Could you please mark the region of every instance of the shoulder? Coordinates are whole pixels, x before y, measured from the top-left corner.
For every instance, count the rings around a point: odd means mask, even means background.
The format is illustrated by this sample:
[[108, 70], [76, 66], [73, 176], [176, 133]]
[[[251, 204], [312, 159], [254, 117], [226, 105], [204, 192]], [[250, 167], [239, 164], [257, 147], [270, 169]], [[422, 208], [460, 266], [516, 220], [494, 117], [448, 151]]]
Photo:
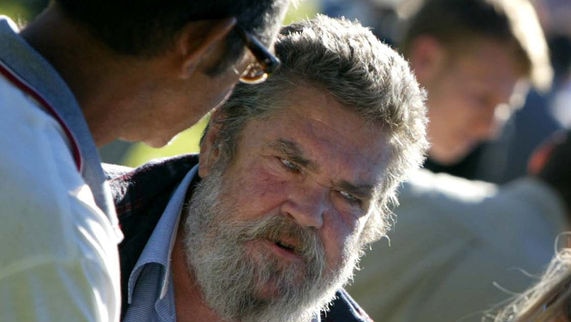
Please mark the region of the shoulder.
[[[51, 208], [55, 213], [59, 212], [53, 207], [67, 207], [63, 200], [69, 199], [69, 193], [77, 189], [85, 183], [76, 166], [75, 161], [69, 147], [69, 142], [58, 122], [49, 115], [32, 99], [13, 85], [0, 75], [0, 109], [2, 113], [0, 120], [0, 127], [3, 133], [0, 137], [0, 148], [3, 152], [0, 156], [0, 174], [2, 178], [2, 184], [0, 190], [4, 190], [25, 199], [23, 206], [27, 203], [30, 208], [37, 201], [49, 207], [38, 206], [46, 211]], [[13, 199], [5, 204], [15, 206], [17, 200]], [[8, 194], [2, 193], [0, 197], [4, 197]]]
[[188, 154], [179, 156], [152, 160], [136, 168], [129, 167], [115, 164], [102, 164], [106, 179], [108, 180], [112, 187], [114, 196], [118, 191], [121, 186], [140, 187], [150, 184], [158, 189], [162, 186], [174, 183], [178, 183], [186, 174], [193, 167], [198, 164], [198, 155], [194, 154]]
[[172, 192], [185, 176], [198, 162], [198, 155], [192, 155], [188, 154], [171, 158], [160, 159], [154, 160], [139, 167], [134, 169], [122, 166], [108, 164], [104, 164], [103, 167], [107, 180], [110, 185], [113, 198], [120, 220], [133, 214], [145, 213], [148, 207], [161, 209], [167, 203]]
[[469, 201], [477, 201], [488, 197], [498, 192], [498, 185], [482, 181], [470, 180], [463, 178], [454, 176], [444, 173], [434, 173], [425, 169], [420, 169], [412, 174], [402, 186], [399, 192], [402, 198], [433, 200], [444, 201], [448, 200]]

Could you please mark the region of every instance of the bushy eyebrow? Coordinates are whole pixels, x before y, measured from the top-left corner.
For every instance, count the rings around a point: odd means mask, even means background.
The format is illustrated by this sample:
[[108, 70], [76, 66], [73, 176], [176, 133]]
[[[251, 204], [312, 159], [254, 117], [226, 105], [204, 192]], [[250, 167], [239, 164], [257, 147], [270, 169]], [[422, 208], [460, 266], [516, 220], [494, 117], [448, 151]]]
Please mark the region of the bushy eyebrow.
[[279, 152], [297, 165], [307, 169], [311, 171], [315, 171], [319, 170], [318, 165], [314, 162], [304, 157], [304, 153], [297, 143], [284, 139], [279, 139], [271, 144], [269, 146]]
[[334, 187], [339, 190], [348, 192], [358, 198], [364, 200], [368, 200], [372, 198], [373, 194], [374, 186], [367, 184], [359, 185], [355, 185], [349, 182], [343, 180], [334, 184]]
[[[270, 145], [271, 148], [277, 151], [289, 160], [297, 165], [310, 171], [318, 171], [319, 167], [315, 162], [305, 157], [303, 151], [297, 143], [284, 139], [279, 139], [271, 144]], [[374, 185], [366, 184], [357, 185], [345, 180], [341, 180], [336, 182], [332, 182], [332, 188], [347, 192], [361, 199], [369, 199], [373, 196]]]

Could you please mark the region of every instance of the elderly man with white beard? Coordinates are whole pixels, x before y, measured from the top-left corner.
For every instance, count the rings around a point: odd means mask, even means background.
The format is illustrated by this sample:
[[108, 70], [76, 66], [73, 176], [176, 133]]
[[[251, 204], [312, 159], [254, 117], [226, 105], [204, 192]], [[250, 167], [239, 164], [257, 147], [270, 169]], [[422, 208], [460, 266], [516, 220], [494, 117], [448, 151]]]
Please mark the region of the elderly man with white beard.
[[228, 102], [214, 111], [200, 145], [200, 154], [184, 156], [153, 162], [131, 171], [115, 166], [106, 166], [125, 238], [120, 247], [123, 292], [123, 321], [370, 321], [368, 317], [342, 288], [351, 277], [365, 246], [385, 235], [391, 223], [390, 205], [396, 202], [395, 189], [408, 173], [419, 166], [426, 150], [424, 93], [419, 87], [405, 60], [356, 22], [319, 16], [283, 28], [275, 45], [276, 54], [282, 62], [280, 69], [258, 86], [238, 85]]

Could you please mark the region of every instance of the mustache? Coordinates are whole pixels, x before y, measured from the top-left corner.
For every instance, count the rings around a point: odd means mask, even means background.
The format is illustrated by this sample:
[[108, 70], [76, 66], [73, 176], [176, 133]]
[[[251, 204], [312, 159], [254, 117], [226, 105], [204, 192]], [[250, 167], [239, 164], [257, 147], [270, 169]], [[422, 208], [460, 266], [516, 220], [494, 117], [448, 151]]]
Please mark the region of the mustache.
[[273, 242], [283, 248], [285, 248], [304, 258], [308, 262], [313, 262], [317, 258], [321, 258], [325, 256], [324, 247], [315, 229], [301, 226], [292, 219], [282, 215], [275, 215], [253, 221], [246, 222], [235, 222], [231, 224], [240, 232], [236, 235], [238, 241], [243, 242], [258, 239], [265, 239]]

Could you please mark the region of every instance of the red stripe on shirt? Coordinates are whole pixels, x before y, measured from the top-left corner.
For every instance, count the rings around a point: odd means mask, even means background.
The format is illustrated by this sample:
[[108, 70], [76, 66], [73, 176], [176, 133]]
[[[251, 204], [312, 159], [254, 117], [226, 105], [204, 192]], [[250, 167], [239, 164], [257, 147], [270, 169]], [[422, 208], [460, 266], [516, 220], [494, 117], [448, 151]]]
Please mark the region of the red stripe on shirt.
[[19, 89], [32, 97], [44, 107], [47, 112], [53, 116], [63, 129], [70, 142], [74, 159], [79, 172], [81, 172], [82, 167], [82, 159], [78, 144], [71, 131], [63, 120], [56, 111], [42, 96], [42, 95], [26, 82], [0, 62], [0, 73], [2, 74]]

